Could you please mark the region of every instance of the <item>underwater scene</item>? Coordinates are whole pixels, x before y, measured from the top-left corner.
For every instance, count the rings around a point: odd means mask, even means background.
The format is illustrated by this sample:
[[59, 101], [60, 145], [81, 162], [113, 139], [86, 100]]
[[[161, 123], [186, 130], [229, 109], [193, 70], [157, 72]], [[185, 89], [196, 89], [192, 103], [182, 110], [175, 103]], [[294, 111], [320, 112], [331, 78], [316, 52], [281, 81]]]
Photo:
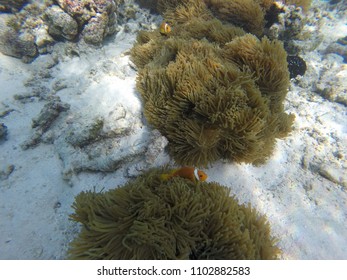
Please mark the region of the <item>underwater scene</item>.
[[347, 1], [343, 0], [88, 0], [22, 0], [18, 1], [0, 0], [0, 260], [22, 260], [86, 259], [93, 260], [166, 260], [330, 260], [347, 259]]

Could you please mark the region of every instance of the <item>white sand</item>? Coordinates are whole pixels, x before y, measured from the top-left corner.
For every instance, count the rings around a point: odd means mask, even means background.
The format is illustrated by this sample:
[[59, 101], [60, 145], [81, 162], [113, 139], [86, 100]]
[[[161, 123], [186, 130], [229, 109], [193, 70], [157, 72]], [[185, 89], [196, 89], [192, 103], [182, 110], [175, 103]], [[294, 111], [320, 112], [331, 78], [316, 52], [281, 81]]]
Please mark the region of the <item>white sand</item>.
[[[63, 259], [69, 243], [78, 231], [78, 225], [68, 220], [74, 196], [83, 190], [99, 190], [112, 188], [122, 184], [146, 168], [170, 162], [163, 150], [166, 141], [161, 138], [156, 139], [156, 134], [142, 122], [141, 101], [135, 89], [136, 72], [129, 66], [129, 57], [125, 52], [131, 48], [136, 34], [121, 31], [102, 48], [94, 50], [81, 46], [79, 56], [71, 57], [63, 55], [58, 44], [54, 54], [40, 57], [30, 64], [24, 64], [17, 59], [0, 55], [0, 112], [8, 111], [7, 115], [0, 118], [0, 122], [8, 127], [7, 140], [0, 144], [0, 259]], [[267, 215], [274, 236], [278, 237], [283, 259], [347, 259], [347, 196], [346, 192], [347, 186], [347, 135], [346, 106], [326, 100], [316, 93], [312, 85], [320, 79], [323, 71], [330, 73], [341, 83], [347, 80], [347, 67], [340, 56], [333, 54], [322, 56], [320, 51], [336, 39], [347, 35], [347, 28], [341, 20], [329, 20], [329, 24], [315, 30], [323, 39], [320, 47], [312, 51], [306, 50], [303, 55], [308, 65], [308, 73], [298, 82], [293, 82], [285, 103], [286, 111], [297, 115], [291, 136], [278, 141], [274, 154], [265, 165], [259, 167], [243, 164], [231, 164], [218, 162], [208, 169], [209, 181], [216, 181], [229, 187], [242, 203], [250, 203], [262, 214]], [[88, 157], [76, 149], [64, 147], [65, 139], [69, 131], [82, 131], [88, 123], [98, 118], [114, 118], [120, 127], [132, 126], [134, 132], [123, 138], [106, 155], [103, 150], [88, 162]], [[22, 144], [33, 136], [32, 119], [36, 118], [47, 101], [34, 96], [25, 102], [13, 99], [15, 95], [32, 95], [33, 91], [52, 92], [54, 88], [61, 101], [70, 105], [70, 110], [61, 113], [36, 146], [23, 151]], [[92, 172], [94, 168], [101, 168], [105, 171], [121, 157], [128, 153], [141, 156], [123, 160], [114, 172]], [[152, 154], [144, 154], [142, 148], [152, 144]], [[336, 90], [347, 91], [346, 83], [337, 85]], [[125, 113], [125, 118], [111, 115], [116, 111], [119, 116]], [[55, 63], [53, 57], [58, 57], [60, 63]], [[112, 126], [112, 121], [104, 125]], [[135, 21], [130, 26], [137, 26]], [[29, 84], [28, 79], [35, 82]]]

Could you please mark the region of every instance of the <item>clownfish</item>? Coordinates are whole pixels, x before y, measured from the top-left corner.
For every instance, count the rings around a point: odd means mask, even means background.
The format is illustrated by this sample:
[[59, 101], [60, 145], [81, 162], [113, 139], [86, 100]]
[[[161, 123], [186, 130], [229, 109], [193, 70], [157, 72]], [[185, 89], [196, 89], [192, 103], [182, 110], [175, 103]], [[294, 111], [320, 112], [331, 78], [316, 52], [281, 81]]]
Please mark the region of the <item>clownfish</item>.
[[164, 180], [168, 180], [172, 178], [173, 177], [179, 177], [188, 179], [192, 181], [193, 182], [200, 181], [204, 182], [207, 178], [208, 177], [206, 173], [193, 167], [183, 167], [181, 168], [172, 170], [170, 173], [166, 174], [161, 174], [161, 179]]
[[171, 31], [171, 27], [167, 22], [163, 21], [160, 26], [160, 32], [162, 35], [166, 35], [170, 33]]

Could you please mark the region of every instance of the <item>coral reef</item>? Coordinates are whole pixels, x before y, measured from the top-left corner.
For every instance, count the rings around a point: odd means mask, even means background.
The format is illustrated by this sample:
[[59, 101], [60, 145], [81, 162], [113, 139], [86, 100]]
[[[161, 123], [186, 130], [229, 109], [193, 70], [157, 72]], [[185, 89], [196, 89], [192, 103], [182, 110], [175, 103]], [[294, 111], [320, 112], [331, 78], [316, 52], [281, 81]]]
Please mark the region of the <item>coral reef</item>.
[[46, 8], [50, 3], [50, 0], [43, 3], [45, 4], [35, 2], [29, 3], [19, 11], [12, 14], [0, 14], [0, 51], [4, 54], [22, 59], [23, 62], [29, 63], [41, 53], [45, 53], [49, 51], [51, 45], [53, 44], [54, 40], [47, 32], [42, 16]]
[[45, 12], [45, 18], [48, 24], [48, 33], [55, 38], [59, 40], [64, 39], [68, 40], [72, 40], [77, 37], [78, 31], [78, 25], [74, 18], [68, 14], [64, 12], [61, 8], [56, 5], [47, 8]]
[[[289, 6], [278, 4], [271, 6], [266, 18], [267, 22], [264, 34], [269, 38], [273, 40], [276, 39], [283, 41], [284, 47], [288, 54], [288, 66], [290, 73], [290, 78], [294, 78], [298, 75], [304, 76], [306, 69], [306, 63], [300, 55], [302, 48], [299, 44], [300, 39], [305, 41], [301, 44], [307, 43], [307, 40], [303, 39], [303, 31], [306, 21], [306, 16], [303, 11], [287, 1]], [[303, 1], [295, 1], [297, 6]], [[304, 4], [305, 8], [304, 11], [307, 11], [308, 6]]]
[[[0, 14], [0, 51], [5, 54], [19, 58], [28, 63], [39, 55], [52, 51], [52, 47], [56, 41], [66, 40], [71, 41], [78, 41], [81, 39], [88, 44], [97, 45], [101, 45], [105, 37], [115, 33], [117, 30], [117, 7], [121, 1], [101, 0], [75, 1], [57, 0], [55, 1], [18, 1], [11, 6], [6, 6], [8, 2], [16, 2], [14, 1], [4, 1], [0, 2], [0, 10], [2, 2], [6, 2], [4, 8], [13, 13], [4, 14]], [[22, 8], [24, 2], [28, 3]]]
[[19, 33], [19, 27], [16, 25], [20, 25], [17, 18], [13, 17], [8, 14], [0, 14], [0, 50], [3, 54], [15, 57], [22, 58], [24, 62], [29, 62], [38, 55], [37, 47], [35, 44], [35, 37], [29, 32], [24, 31]]
[[104, 193], [88, 191], [80, 193], [75, 199], [73, 206], [75, 213], [70, 217], [84, 226], [77, 238], [70, 243], [69, 258], [74, 259], [242, 259], [276, 259], [280, 251], [276, 245], [276, 240], [271, 236], [269, 224], [264, 216], [260, 216], [250, 205], [239, 205], [237, 200], [230, 196], [230, 190], [214, 182], [210, 183], [202, 182], [196, 184], [186, 179], [176, 177], [170, 180], [162, 181], [159, 175], [169, 171], [164, 169], [153, 169], [122, 186]]
[[77, 21], [79, 27], [82, 31], [81, 35], [87, 43], [96, 45], [100, 45], [106, 36], [112, 34], [116, 31], [116, 16], [117, 6], [120, 1], [102, 0], [94, 1], [96, 0], [77, 1], [79, 0], [55, 0], [60, 7], [68, 14]]
[[205, 19], [209, 12], [203, 3], [192, 2], [192, 6], [184, 5], [173, 11], [164, 15], [172, 20], [177, 17], [177, 22], [172, 22], [173, 29], [169, 36], [161, 36], [159, 31], [139, 33], [136, 43], [131, 52], [132, 60], [139, 69], [137, 87], [143, 98], [145, 115], [149, 123], [159, 130], [168, 140], [169, 153], [178, 164], [186, 165], [205, 166], [212, 162], [222, 158], [231, 161], [245, 162], [257, 164], [263, 163], [273, 150], [276, 138], [283, 137], [289, 133], [294, 116], [286, 114], [283, 110], [283, 103], [289, 84], [289, 74], [286, 61], [287, 55], [281, 43], [277, 40], [271, 41], [265, 38], [261, 40], [230, 24], [223, 24], [217, 18]]
[[306, 21], [305, 18], [306, 18], [302, 11], [293, 7], [284, 7], [279, 19], [279, 25], [280, 25], [279, 29], [279, 34], [278, 38], [288, 44], [299, 35], [302, 31]]

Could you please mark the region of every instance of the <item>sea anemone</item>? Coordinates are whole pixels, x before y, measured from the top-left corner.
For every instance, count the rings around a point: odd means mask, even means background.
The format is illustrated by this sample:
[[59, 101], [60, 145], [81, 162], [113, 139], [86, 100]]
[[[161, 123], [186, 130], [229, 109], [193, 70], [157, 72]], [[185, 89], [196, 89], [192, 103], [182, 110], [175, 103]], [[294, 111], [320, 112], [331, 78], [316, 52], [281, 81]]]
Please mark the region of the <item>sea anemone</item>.
[[82, 192], [77, 196], [73, 205], [75, 212], [70, 217], [83, 225], [79, 236], [71, 242], [68, 254], [70, 259], [276, 259], [281, 250], [275, 245], [276, 239], [270, 235], [270, 227], [265, 217], [261, 215], [249, 205], [240, 205], [236, 199], [230, 195], [230, 189], [213, 182], [201, 182], [195, 183], [189, 180], [178, 177], [167, 180], [162, 180], [160, 175], [169, 171], [164, 169], [153, 169], [120, 187], [103, 193], [91, 191]]

